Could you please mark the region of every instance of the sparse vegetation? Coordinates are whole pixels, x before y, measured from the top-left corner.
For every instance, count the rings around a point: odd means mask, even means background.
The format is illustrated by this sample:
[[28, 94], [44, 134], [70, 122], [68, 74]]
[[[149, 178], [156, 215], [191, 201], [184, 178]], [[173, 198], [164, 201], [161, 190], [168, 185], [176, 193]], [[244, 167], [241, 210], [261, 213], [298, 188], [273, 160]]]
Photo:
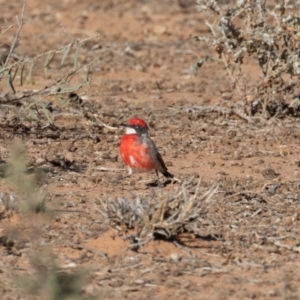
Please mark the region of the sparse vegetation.
[[[198, 8], [201, 12], [208, 12], [211, 16], [204, 21], [210, 31], [210, 36], [195, 36], [196, 40], [207, 43], [211, 49], [215, 51], [216, 56], [202, 58], [197, 64], [200, 68], [205, 61], [215, 61], [222, 63], [227, 73], [227, 78], [231, 83], [231, 90], [236, 94], [243, 112], [250, 117], [259, 114], [268, 119], [271, 117], [280, 118], [287, 116], [299, 117], [300, 106], [299, 101], [300, 87], [299, 83], [300, 73], [300, 58], [299, 49], [300, 41], [298, 33], [300, 29], [299, 6], [298, 1], [269, 1], [263, 0], [239, 1], [231, 1], [225, 6], [214, 0], [197, 0]], [[260, 75], [253, 79], [245, 73], [244, 63], [253, 64], [260, 69]]]
[[45, 192], [38, 191], [37, 184], [40, 180], [41, 173], [37, 172], [31, 176], [27, 174], [27, 164], [25, 156], [25, 146], [20, 141], [16, 141], [12, 146], [11, 152], [11, 156], [8, 162], [7, 169], [5, 175], [6, 181], [13, 183], [18, 190], [19, 194], [19, 199], [23, 199], [18, 202], [18, 208], [22, 213], [45, 212], [46, 208], [46, 196], [47, 196]]
[[59, 267], [52, 253], [44, 250], [45, 251], [37, 251], [29, 257], [29, 259], [34, 270], [33, 276], [29, 278], [19, 275], [15, 276], [15, 281], [17, 284], [26, 294], [35, 299], [56, 300], [62, 300], [69, 299], [80, 300], [87, 299], [82, 294], [82, 286], [84, 283], [84, 277], [85, 275], [83, 270], [77, 270], [73, 271], [68, 268], [63, 268]]
[[136, 248], [155, 239], [160, 239], [172, 241], [176, 241], [180, 236], [180, 234], [187, 232], [197, 234], [197, 227], [193, 227], [193, 230], [189, 229], [191, 223], [205, 212], [209, 206], [213, 204], [212, 198], [217, 190], [217, 184], [214, 184], [208, 191], [201, 191], [200, 185], [201, 179], [193, 191], [190, 190], [193, 185], [193, 177], [182, 184], [182, 186], [168, 195], [159, 196], [155, 195], [144, 199], [137, 195], [134, 199], [122, 198], [117, 197], [115, 200], [110, 199], [104, 200], [100, 199], [102, 206], [100, 210], [104, 217], [110, 221], [111, 225], [121, 231], [125, 229], [134, 229], [134, 233], [130, 233], [131, 247]]
[[[80, 51], [84, 44], [97, 39], [102, 35], [100, 33], [94, 36], [80, 40], [73, 38], [73, 41], [63, 46], [40, 53], [32, 57], [18, 57], [15, 62], [9, 63], [12, 57], [15, 49], [19, 44], [20, 37], [22, 29], [25, 23], [24, 18], [26, 7], [26, 0], [24, 0], [20, 19], [16, 16], [18, 29], [15, 35], [12, 46], [3, 48], [6, 50], [2, 56], [0, 63], [2, 63], [0, 70], [0, 84], [4, 79], [13, 94], [8, 93], [0, 96], [0, 100], [2, 104], [13, 104], [21, 107], [19, 114], [22, 120], [46, 121], [53, 125], [49, 112], [52, 108], [52, 102], [47, 103], [47, 99], [55, 97], [57, 103], [61, 109], [64, 103], [70, 98], [78, 95], [74, 93], [90, 83], [90, 79], [89, 75], [93, 64], [99, 60], [99, 56], [84, 64], [79, 63], [79, 59]], [[45, 79], [51, 79], [52, 82], [45, 87], [39, 90], [29, 91], [23, 90], [19, 91], [25, 83], [33, 83], [33, 75], [38, 76], [44, 76]], [[0, 36], [13, 28], [13, 25], [4, 27], [3, 32], [0, 32]], [[24, 102], [20, 105], [20, 101], [25, 99], [30, 99], [29, 103]]]
[[[167, 298], [192, 299], [299, 298], [299, 216], [300, 183], [298, 135], [299, 99], [299, 16], [296, 2], [183, 0], [177, 1], [133, 1], [70, 1], [42, 3], [27, 0], [22, 3], [2, 3], [0, 25], [0, 82], [0, 294], [3, 299], [132, 299]], [[135, 115], [144, 118], [150, 126], [150, 132], [171, 171], [183, 184], [165, 182], [163, 188], [151, 186], [152, 174], [136, 174], [128, 178], [119, 157], [120, 123]], [[188, 67], [195, 61], [194, 70]]]

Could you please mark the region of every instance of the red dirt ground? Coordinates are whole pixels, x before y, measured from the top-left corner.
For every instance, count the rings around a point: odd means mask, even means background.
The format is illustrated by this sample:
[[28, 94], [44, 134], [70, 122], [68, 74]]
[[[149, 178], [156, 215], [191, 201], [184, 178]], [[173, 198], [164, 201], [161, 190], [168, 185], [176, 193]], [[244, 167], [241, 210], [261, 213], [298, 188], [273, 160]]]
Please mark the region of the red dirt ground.
[[[27, 277], [35, 276], [40, 268], [46, 265], [44, 252], [51, 252], [59, 265], [64, 271], [80, 270], [86, 274], [80, 288], [85, 296], [100, 299], [300, 299], [300, 264], [299, 229], [300, 222], [299, 187], [299, 125], [296, 119], [270, 119], [256, 118], [252, 124], [232, 113], [225, 114], [212, 109], [216, 107], [230, 108], [235, 99], [224, 97], [230, 85], [222, 65], [208, 63], [195, 73], [190, 67], [200, 58], [208, 54], [210, 49], [188, 37], [192, 35], [206, 35], [210, 32], [203, 22], [208, 16], [199, 13], [193, 3], [183, 7], [176, 1], [138, 1], [130, 0], [80, 1], [76, 0], [48, 1], [27, 0], [24, 26], [21, 31], [20, 42], [15, 51], [16, 57], [31, 57], [74, 41], [102, 34], [83, 45], [78, 60], [78, 64], [84, 65], [99, 57], [91, 69], [91, 83], [75, 92], [85, 101], [86, 109], [76, 106], [64, 95], [61, 100], [54, 96], [34, 96], [21, 100], [21, 107], [5, 103], [1, 114], [0, 157], [3, 162], [9, 161], [11, 142], [17, 138], [25, 142], [28, 167], [38, 167], [45, 172], [40, 184], [49, 194], [47, 206], [57, 211], [45, 218], [35, 213], [29, 218], [15, 211], [5, 214], [0, 210], [0, 291], [1, 299], [46, 299], [36, 290], [32, 296], [18, 285]], [[162, 189], [146, 185], [155, 179], [155, 174], [135, 174], [129, 179], [119, 155], [118, 148], [122, 131], [117, 125], [132, 116], [139, 116], [148, 122], [151, 133], [170, 171], [183, 181], [193, 176], [202, 178], [201, 187], [208, 187], [219, 179], [220, 185], [213, 203], [204, 211], [197, 234], [181, 236], [181, 245], [161, 240], [153, 241], [136, 251], [131, 250], [126, 231], [113, 229], [100, 213], [101, 199], [113, 200], [115, 196], [132, 198], [132, 194], [142, 197], [154, 194], [167, 197], [180, 184], [168, 185]], [[61, 131], [60, 137], [52, 137], [53, 131], [48, 126], [37, 135], [38, 122], [29, 118], [29, 113], [37, 114], [39, 109], [28, 108], [28, 104], [52, 101], [54, 110], [50, 117]], [[46, 80], [42, 66], [38, 66], [31, 80], [22, 87], [16, 85], [17, 92], [39, 90], [54, 83], [52, 79], [63, 77], [67, 69], [50, 66]], [[21, 2], [1, 1], [1, 26], [15, 23], [15, 15], [21, 15]], [[26, 132], [2, 125], [13, 121], [16, 115], [31, 131]], [[17, 27], [1, 35], [0, 44], [12, 44]], [[259, 70], [249, 62], [244, 68], [252, 81], [259, 75]], [[1, 177], [1, 193], [8, 194], [14, 189]], [[3, 79], [0, 86], [0, 94], [11, 93]], [[11, 246], [3, 240], [7, 235], [14, 241]], [[65, 67], [72, 67], [72, 59], [67, 58]], [[92, 106], [93, 116], [86, 116]], [[113, 128], [103, 127], [101, 121]], [[75, 78], [74, 85], [82, 78]]]

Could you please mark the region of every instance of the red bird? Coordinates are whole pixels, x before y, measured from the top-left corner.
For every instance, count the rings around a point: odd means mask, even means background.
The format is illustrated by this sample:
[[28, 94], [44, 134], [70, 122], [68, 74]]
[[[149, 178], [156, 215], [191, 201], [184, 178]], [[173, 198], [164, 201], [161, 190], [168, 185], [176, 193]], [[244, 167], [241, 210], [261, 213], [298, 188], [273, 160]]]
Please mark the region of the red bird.
[[129, 168], [129, 175], [131, 175], [133, 171], [142, 172], [149, 172], [155, 170], [159, 183], [158, 171], [162, 173], [166, 178], [171, 178], [174, 180], [178, 181], [168, 170], [163, 160], [154, 143], [150, 138], [148, 133], [149, 129], [146, 123], [142, 119], [138, 118], [131, 118], [128, 122], [128, 124], [120, 124], [125, 126], [125, 133], [122, 137], [120, 145], [120, 153], [124, 162]]

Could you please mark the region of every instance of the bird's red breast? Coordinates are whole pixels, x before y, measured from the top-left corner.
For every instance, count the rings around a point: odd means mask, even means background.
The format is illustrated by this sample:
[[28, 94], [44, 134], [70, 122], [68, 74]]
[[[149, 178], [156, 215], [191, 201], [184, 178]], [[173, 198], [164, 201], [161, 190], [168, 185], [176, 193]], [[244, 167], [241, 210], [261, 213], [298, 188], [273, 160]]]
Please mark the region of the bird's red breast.
[[148, 171], [156, 169], [158, 162], [155, 158], [151, 152], [151, 148], [145, 143], [141, 142], [139, 137], [135, 134], [126, 134], [122, 136], [120, 147], [120, 153], [125, 164], [131, 168], [137, 171]]

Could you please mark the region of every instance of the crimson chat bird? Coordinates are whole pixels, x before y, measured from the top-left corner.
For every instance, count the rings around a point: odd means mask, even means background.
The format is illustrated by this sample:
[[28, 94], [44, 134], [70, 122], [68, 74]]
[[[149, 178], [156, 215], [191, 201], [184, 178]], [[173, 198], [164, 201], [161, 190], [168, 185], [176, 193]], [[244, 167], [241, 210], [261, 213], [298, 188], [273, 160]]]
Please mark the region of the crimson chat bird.
[[170, 178], [176, 181], [180, 181], [172, 175], [168, 170], [160, 154], [157, 149], [155, 144], [149, 136], [149, 130], [148, 126], [145, 121], [139, 118], [134, 117], [129, 120], [127, 124], [120, 124], [125, 126], [125, 132], [121, 139], [120, 148], [120, 153], [124, 163], [128, 166], [129, 170], [129, 176], [134, 172], [150, 172], [155, 170], [159, 184], [159, 178], [158, 171], [163, 174], [166, 178]]

